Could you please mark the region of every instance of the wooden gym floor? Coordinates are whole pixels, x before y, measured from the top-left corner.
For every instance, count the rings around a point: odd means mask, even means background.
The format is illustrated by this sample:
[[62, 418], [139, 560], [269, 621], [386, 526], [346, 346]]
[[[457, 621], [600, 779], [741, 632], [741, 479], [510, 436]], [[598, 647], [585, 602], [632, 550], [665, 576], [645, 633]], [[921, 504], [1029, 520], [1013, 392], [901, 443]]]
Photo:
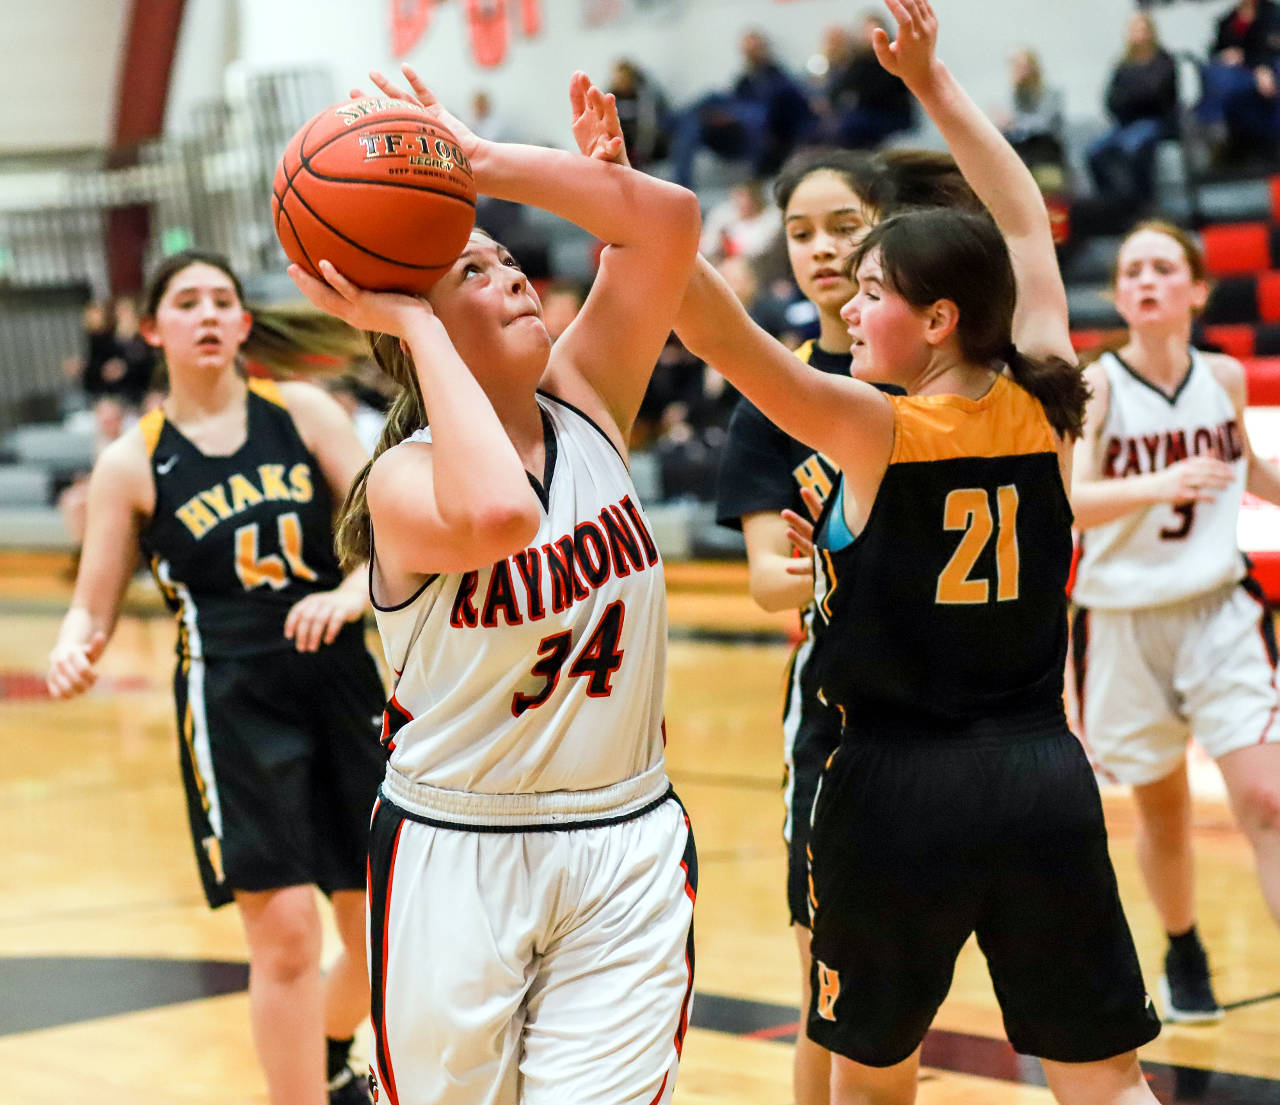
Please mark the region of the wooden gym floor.
[[[234, 910], [207, 911], [195, 877], [177, 774], [169, 686], [173, 629], [149, 586], [135, 584], [97, 691], [72, 703], [52, 703], [43, 694], [44, 661], [70, 593], [62, 557], [0, 555], [0, 917], [0, 1100], [10, 1105], [134, 1105], [260, 1105], [266, 1100], [249, 1041], [243, 942]], [[672, 626], [667, 713], [671, 775], [693, 818], [702, 874], [697, 906], [697, 1000], [675, 1100], [683, 1105], [782, 1105], [790, 1101], [790, 1040], [796, 1025], [797, 966], [783, 901], [784, 849], [781, 841], [779, 700], [790, 618], [762, 615], [747, 600], [742, 566], [670, 565]], [[1248, 847], [1210, 785], [1197, 800], [1196, 821], [1202, 927], [1227, 1015], [1217, 1027], [1169, 1027], [1142, 1054], [1160, 1100], [1245, 1105], [1280, 1102], [1280, 941], [1255, 884]], [[1036, 1063], [1009, 1050], [983, 963], [971, 941], [928, 1043], [919, 1099], [922, 1105], [1030, 1105], [1051, 1101]], [[1134, 812], [1123, 793], [1105, 795], [1116, 867], [1150, 986], [1158, 976], [1163, 945], [1157, 920], [1141, 888], [1133, 853]]]

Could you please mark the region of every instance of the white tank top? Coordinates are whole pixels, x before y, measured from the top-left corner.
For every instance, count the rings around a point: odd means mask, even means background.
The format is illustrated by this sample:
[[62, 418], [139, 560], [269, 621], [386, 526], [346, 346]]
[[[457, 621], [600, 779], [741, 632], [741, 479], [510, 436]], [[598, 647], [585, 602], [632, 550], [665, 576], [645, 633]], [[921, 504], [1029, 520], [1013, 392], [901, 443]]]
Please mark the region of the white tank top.
[[1134, 609], [1181, 601], [1237, 581], [1245, 575], [1245, 563], [1237, 544], [1237, 523], [1246, 480], [1243, 434], [1231, 399], [1200, 352], [1191, 349], [1189, 372], [1171, 399], [1112, 353], [1099, 360], [1106, 371], [1110, 393], [1107, 416], [1097, 441], [1096, 465], [1102, 478], [1119, 478], [1156, 472], [1187, 456], [1212, 455], [1232, 464], [1234, 480], [1211, 501], [1185, 505], [1155, 504], [1084, 532], [1073, 597], [1082, 606], [1109, 609]]
[[[544, 509], [536, 538], [525, 550], [482, 570], [433, 576], [414, 597], [395, 607], [374, 607], [385, 655], [396, 676], [386, 729], [391, 768], [410, 784], [490, 795], [596, 790], [661, 770], [664, 743], [663, 708], [667, 630], [665, 586], [660, 557], [626, 465], [606, 435], [584, 414], [539, 392], [548, 456], [545, 488], [533, 481]], [[429, 430], [413, 436], [429, 442]]]

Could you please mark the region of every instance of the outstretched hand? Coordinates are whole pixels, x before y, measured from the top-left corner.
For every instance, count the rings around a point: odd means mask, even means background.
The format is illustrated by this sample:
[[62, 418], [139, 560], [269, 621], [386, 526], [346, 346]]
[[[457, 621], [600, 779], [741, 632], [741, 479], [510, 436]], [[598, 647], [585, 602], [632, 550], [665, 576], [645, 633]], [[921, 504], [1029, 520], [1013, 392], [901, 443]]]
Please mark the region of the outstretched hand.
[[915, 89], [928, 80], [934, 61], [938, 30], [938, 21], [928, 0], [884, 0], [897, 23], [897, 38], [891, 42], [885, 30], [877, 28], [872, 31], [872, 45], [877, 58], [884, 69], [903, 80], [910, 88]]
[[629, 166], [614, 95], [602, 92], [583, 71], [575, 71], [570, 81], [571, 129], [580, 152], [586, 156], [597, 160]]
[[[451, 132], [468, 159], [473, 159], [482, 140], [459, 119], [443, 107], [422, 79], [410, 65], [404, 64], [401, 72], [413, 91], [406, 93], [378, 70], [369, 71], [370, 79], [383, 95], [389, 98], [417, 103]], [[364, 98], [365, 93], [356, 87], [349, 91], [353, 99]]]
[[425, 300], [401, 293], [364, 290], [347, 280], [328, 260], [321, 260], [318, 266], [326, 282], [319, 280], [296, 263], [289, 266], [288, 273], [304, 296], [316, 307], [360, 330], [380, 332], [404, 338], [412, 318], [433, 317], [433, 312]]

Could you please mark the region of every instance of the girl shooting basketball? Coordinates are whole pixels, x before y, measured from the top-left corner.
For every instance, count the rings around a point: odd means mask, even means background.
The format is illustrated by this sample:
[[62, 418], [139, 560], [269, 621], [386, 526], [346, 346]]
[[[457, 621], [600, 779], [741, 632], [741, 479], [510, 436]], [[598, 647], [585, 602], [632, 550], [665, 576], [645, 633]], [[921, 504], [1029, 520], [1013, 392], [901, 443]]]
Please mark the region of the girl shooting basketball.
[[[377, 360], [402, 388], [371, 468], [357, 481], [344, 512], [342, 550], [353, 561], [369, 553], [372, 595], [388, 661], [397, 674], [385, 732], [391, 760], [374, 818], [370, 881], [375, 1068], [382, 1095], [397, 1104], [669, 1102], [692, 995], [692, 911], [697, 868], [688, 822], [664, 775], [662, 706], [667, 625], [661, 563], [626, 465], [628, 433], [691, 271], [700, 230], [696, 197], [683, 189], [627, 169], [552, 150], [484, 141], [446, 113], [412, 71], [404, 70], [419, 100], [456, 135], [483, 194], [542, 207], [573, 221], [607, 243], [592, 291], [575, 320], [552, 347], [536, 293], [508, 250], [478, 230], [452, 267], [422, 299], [360, 290], [324, 261], [325, 285], [294, 266], [291, 275], [313, 303], [373, 334]], [[381, 77], [374, 79], [388, 96], [405, 98]]]

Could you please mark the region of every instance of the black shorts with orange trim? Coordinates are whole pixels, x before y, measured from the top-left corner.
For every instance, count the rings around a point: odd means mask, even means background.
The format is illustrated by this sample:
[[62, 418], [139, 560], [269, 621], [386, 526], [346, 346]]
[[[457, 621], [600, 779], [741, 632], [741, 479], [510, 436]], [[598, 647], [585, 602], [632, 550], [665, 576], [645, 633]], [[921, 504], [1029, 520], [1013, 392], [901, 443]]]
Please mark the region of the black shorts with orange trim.
[[791, 924], [810, 927], [808, 846], [810, 838], [812, 809], [824, 768], [839, 744], [840, 735], [839, 714], [819, 704], [806, 703], [792, 750], [789, 807], [791, 834], [788, 844], [787, 900]]
[[1109, 856], [1099, 792], [1085, 754], [1064, 723], [1026, 731], [954, 738], [903, 734], [871, 738], [847, 737], [823, 778], [811, 841], [814, 896], [812, 993], [807, 1032], [818, 1044], [865, 1065], [884, 1067], [904, 1061], [917, 1049], [950, 987], [956, 957], [972, 932], [986, 958], [1010, 1043], [1020, 1052], [1059, 1062], [1096, 1061], [1129, 1051], [1156, 1037], [1160, 1024], [1146, 992]]

